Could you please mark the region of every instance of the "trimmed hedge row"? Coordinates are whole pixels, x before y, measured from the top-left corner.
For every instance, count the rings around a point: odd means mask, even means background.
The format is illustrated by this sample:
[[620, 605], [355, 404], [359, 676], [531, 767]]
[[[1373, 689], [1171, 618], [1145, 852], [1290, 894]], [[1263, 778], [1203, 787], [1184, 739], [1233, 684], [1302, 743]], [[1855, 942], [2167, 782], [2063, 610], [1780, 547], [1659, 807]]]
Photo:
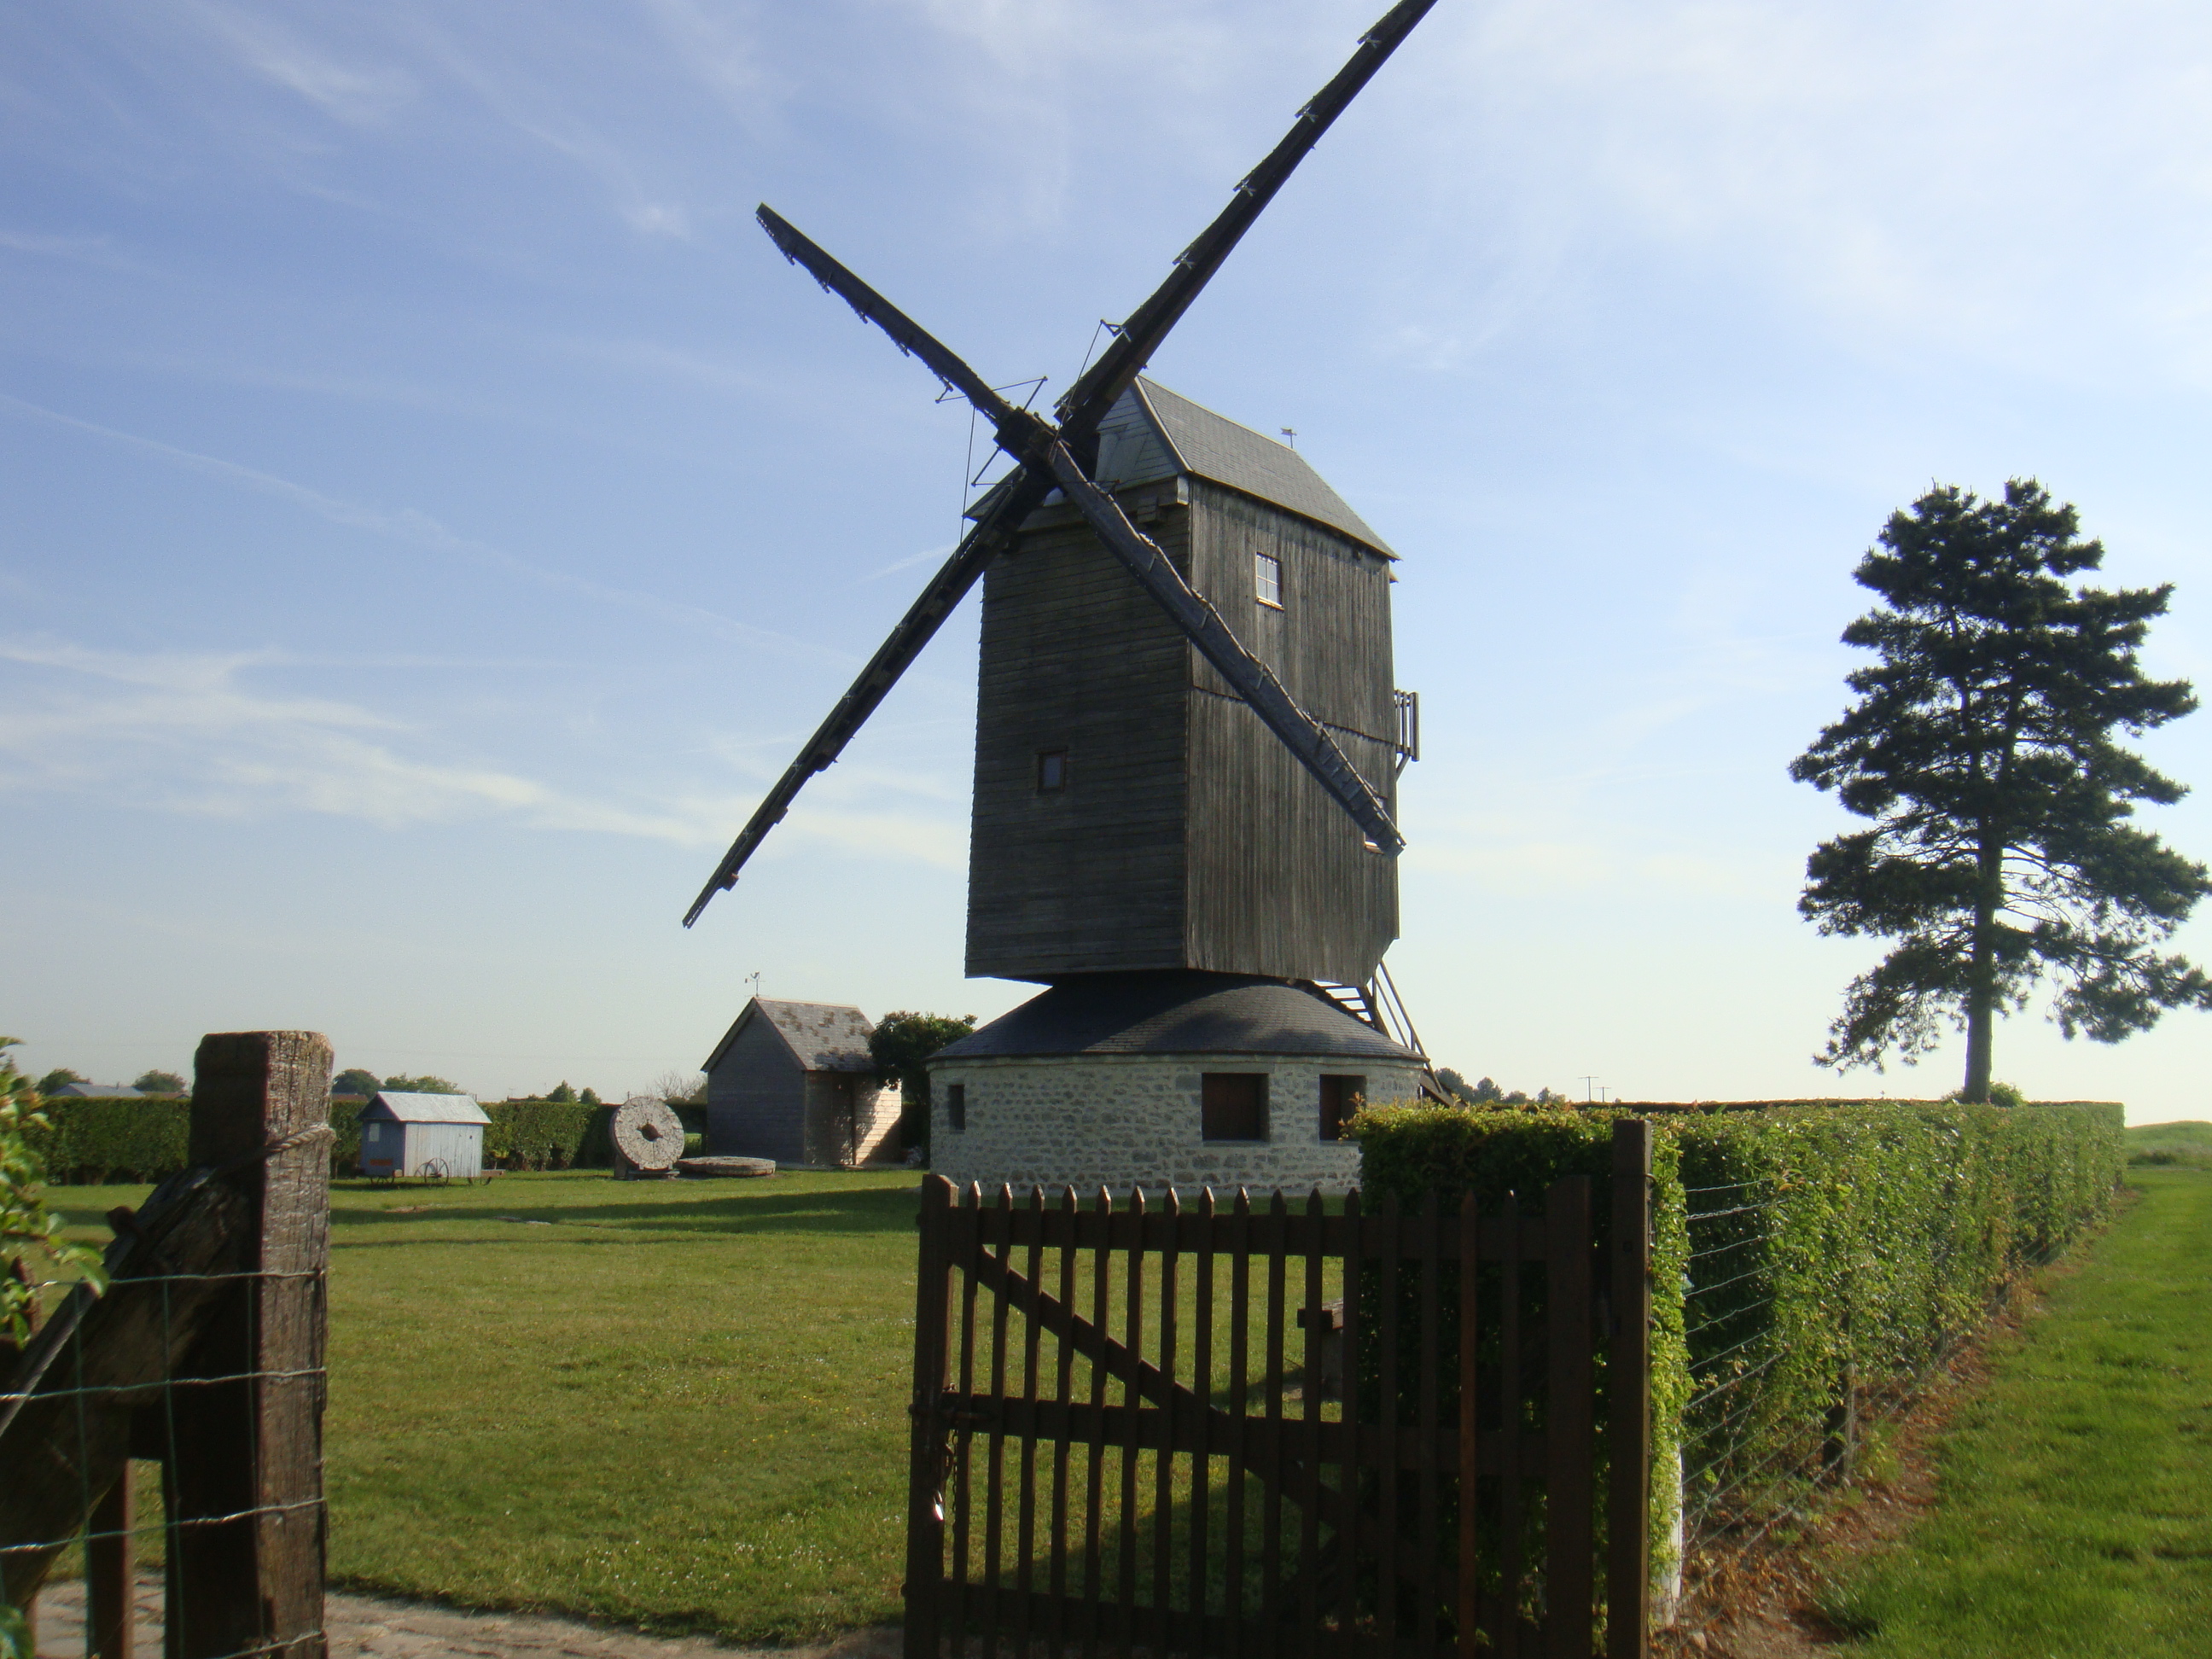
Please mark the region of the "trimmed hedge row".
[[1371, 1109], [1355, 1121], [1367, 1198], [1417, 1206], [1426, 1193], [1539, 1203], [1545, 1187], [1570, 1173], [1609, 1177], [1611, 1121], [1626, 1115], [1654, 1121], [1654, 1468], [1669, 1469], [1679, 1449], [1686, 1480], [1655, 1481], [1653, 1534], [1664, 1552], [1683, 1504], [1708, 1528], [1774, 1506], [1847, 1445], [1850, 1410], [1901, 1396], [2024, 1267], [2047, 1258], [2108, 1212], [2124, 1160], [2122, 1108], [2111, 1103], [2066, 1103], [2008, 1108], [1929, 1102], [1827, 1102], [1532, 1112], [1401, 1106]]
[[[189, 1100], [184, 1097], [62, 1098], [42, 1104], [48, 1127], [27, 1132], [26, 1139], [54, 1185], [157, 1182], [185, 1168], [189, 1133]], [[484, 1155], [487, 1164], [526, 1170], [607, 1166], [612, 1162], [609, 1128], [612, 1106], [531, 1100], [487, 1103]], [[337, 1109], [332, 1119], [331, 1171], [337, 1177], [358, 1173], [361, 1135], [357, 1106], [347, 1103]]]

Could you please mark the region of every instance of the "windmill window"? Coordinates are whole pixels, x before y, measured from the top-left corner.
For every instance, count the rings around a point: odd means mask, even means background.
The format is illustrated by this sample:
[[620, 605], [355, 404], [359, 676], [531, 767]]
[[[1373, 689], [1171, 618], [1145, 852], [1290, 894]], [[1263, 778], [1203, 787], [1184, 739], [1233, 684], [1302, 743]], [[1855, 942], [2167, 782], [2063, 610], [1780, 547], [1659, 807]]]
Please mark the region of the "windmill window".
[[1041, 751], [1036, 756], [1036, 789], [1041, 794], [1064, 791], [1067, 785], [1069, 769], [1068, 751], [1062, 749]]
[[1320, 1078], [1319, 1115], [1319, 1139], [1324, 1142], [1342, 1140], [1345, 1123], [1364, 1105], [1364, 1076], [1323, 1075]]
[[1266, 1142], [1269, 1138], [1267, 1079], [1264, 1073], [1205, 1073], [1201, 1080], [1201, 1138], [1206, 1141]]
[[1266, 554], [1255, 552], [1255, 594], [1260, 603], [1278, 609], [1282, 609], [1282, 567], [1279, 560]]
[[964, 1133], [966, 1126], [966, 1104], [964, 1084], [946, 1085], [945, 1101], [948, 1127], [955, 1133]]

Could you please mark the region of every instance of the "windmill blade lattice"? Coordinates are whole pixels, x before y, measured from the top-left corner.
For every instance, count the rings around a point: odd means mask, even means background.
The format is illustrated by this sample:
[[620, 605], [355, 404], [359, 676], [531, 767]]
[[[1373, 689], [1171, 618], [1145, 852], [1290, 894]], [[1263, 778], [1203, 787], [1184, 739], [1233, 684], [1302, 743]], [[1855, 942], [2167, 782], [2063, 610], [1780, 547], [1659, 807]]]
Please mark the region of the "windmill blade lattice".
[[745, 825], [684, 917], [690, 927], [717, 892], [733, 886], [743, 866], [814, 774], [828, 769], [989, 564], [1058, 484], [1150, 594], [1297, 758], [1353, 819], [1374, 848], [1394, 858], [1405, 845], [1382, 798], [1268, 670], [1091, 480], [1098, 426], [1301, 161], [1435, 2], [1402, 0], [1363, 36], [1351, 60], [1301, 112], [1290, 132], [1240, 184], [1228, 205], [1177, 259], [1174, 271], [1118, 331], [1111, 346], [1057, 404], [1058, 428], [1006, 402], [959, 357], [763, 204], [756, 216], [779, 249], [963, 396], [993, 423], [998, 444], [1018, 465], [988, 500], [982, 516], [930, 582]]

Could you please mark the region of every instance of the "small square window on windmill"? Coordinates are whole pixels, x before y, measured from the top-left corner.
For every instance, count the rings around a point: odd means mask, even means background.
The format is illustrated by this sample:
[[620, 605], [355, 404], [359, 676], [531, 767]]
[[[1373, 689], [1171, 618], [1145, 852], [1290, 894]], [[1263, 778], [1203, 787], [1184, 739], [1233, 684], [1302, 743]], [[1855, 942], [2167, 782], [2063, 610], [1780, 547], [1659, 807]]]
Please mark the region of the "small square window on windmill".
[[1255, 595], [1259, 603], [1278, 610], [1283, 608], [1282, 592], [1282, 567], [1280, 560], [1264, 553], [1255, 552]]
[[[1164, 282], [1125, 320], [1047, 415], [1010, 402], [966, 362], [764, 204], [756, 216], [777, 249], [975, 406], [1013, 465], [969, 511], [972, 527], [756, 811], [684, 918], [691, 926], [716, 894], [727, 889], [810, 778], [830, 766], [969, 592], [1003, 555], [1016, 551], [1036, 514], [1071, 508], [1224, 684], [1357, 828], [1360, 844], [1392, 860], [1404, 848], [1388, 794], [1356, 766], [1329, 729], [1291, 694], [1160, 544], [1137, 529], [1112, 491], [1168, 477], [1135, 477], [1104, 465], [1103, 456], [1133, 418], [1155, 416], [1168, 394], [1139, 377], [1238, 242], [1323, 136], [1432, 8], [1436, 0], [1398, 0], [1364, 35], [1337, 75], [1300, 110], [1291, 129], [1237, 186], [1227, 205], [1178, 257]], [[1224, 514], [1249, 497], [1328, 541], [1345, 568], [1382, 591], [1395, 556], [1292, 449], [1188, 404], [1220, 444], [1183, 447], [1168, 431], [1128, 452], [1158, 456]], [[1337, 653], [1348, 676], [1353, 657], [1389, 674], [1387, 602], [1373, 605], [1372, 648]], [[1256, 599], [1280, 608], [1284, 572], [1272, 556], [1255, 569]], [[1159, 762], [1179, 779], [1190, 772], [1187, 757], [1164, 751]], [[1186, 560], [1206, 538], [1179, 525]], [[1304, 609], [1314, 592], [1304, 563], [1296, 574]], [[1304, 822], [1285, 799], [1269, 821]], [[1306, 529], [1279, 534], [1283, 547], [1304, 546]], [[1295, 964], [1290, 978], [1313, 977], [1320, 969]], [[1395, 915], [1395, 895], [1376, 914]], [[1223, 569], [1221, 592], [1237, 579]]]

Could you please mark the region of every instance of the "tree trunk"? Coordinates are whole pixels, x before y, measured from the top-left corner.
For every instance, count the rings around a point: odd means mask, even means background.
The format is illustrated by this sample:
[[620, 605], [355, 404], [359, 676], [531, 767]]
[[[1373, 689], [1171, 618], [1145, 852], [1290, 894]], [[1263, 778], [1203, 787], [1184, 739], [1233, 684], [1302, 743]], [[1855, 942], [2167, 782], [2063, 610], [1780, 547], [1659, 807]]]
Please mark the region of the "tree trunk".
[[1992, 1035], [1996, 990], [1996, 975], [1992, 937], [2002, 876], [2002, 849], [1984, 840], [1978, 860], [1978, 885], [1972, 940], [1966, 1012], [1967, 1052], [1962, 1099], [1972, 1103], [1987, 1103], [1992, 1079]]

